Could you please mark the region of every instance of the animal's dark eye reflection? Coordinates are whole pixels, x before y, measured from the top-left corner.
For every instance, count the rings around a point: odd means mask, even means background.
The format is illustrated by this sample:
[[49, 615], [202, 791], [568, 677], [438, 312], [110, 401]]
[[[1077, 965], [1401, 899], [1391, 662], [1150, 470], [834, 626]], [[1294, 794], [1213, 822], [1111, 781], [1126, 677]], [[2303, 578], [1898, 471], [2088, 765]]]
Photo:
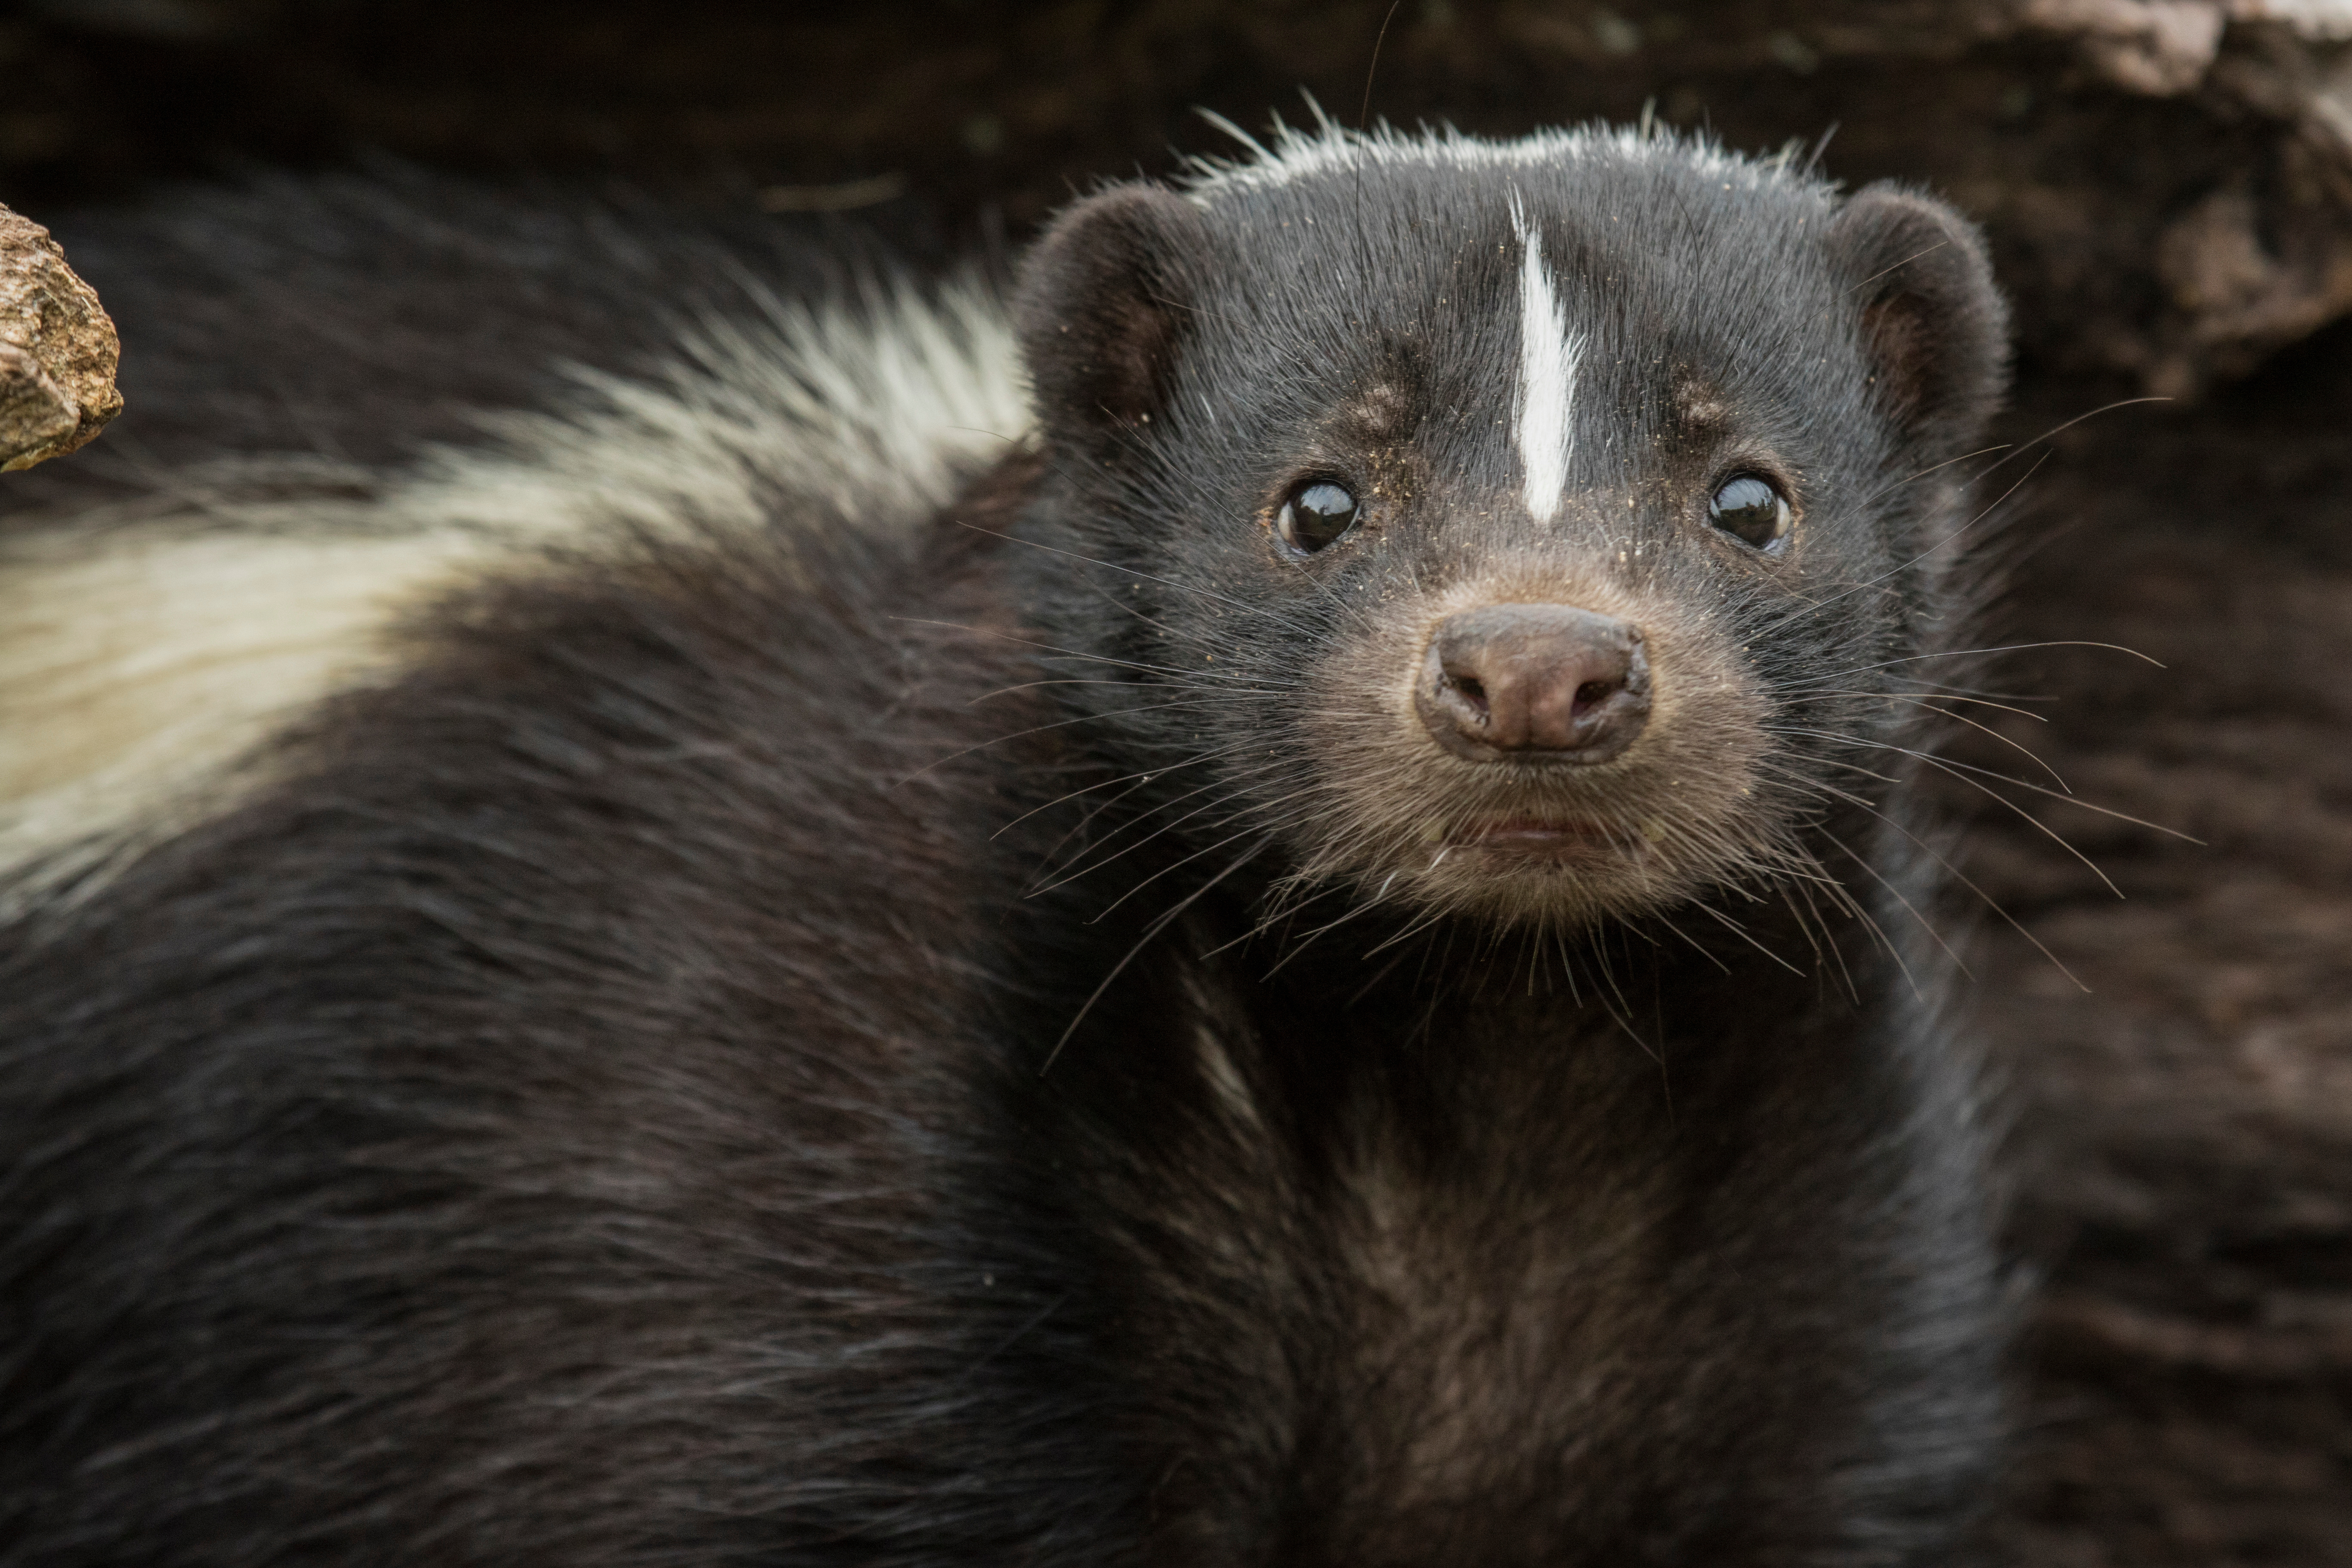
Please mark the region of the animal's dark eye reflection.
[[1710, 523], [1755, 548], [1767, 549], [1783, 539], [1790, 531], [1793, 519], [1787, 500], [1770, 482], [1754, 474], [1742, 474], [1722, 484], [1710, 500], [1708, 512]]
[[1308, 554], [1324, 549], [1351, 530], [1361, 516], [1361, 506], [1356, 496], [1342, 485], [1324, 479], [1298, 486], [1281, 508], [1276, 517], [1276, 530], [1285, 543], [1297, 553]]

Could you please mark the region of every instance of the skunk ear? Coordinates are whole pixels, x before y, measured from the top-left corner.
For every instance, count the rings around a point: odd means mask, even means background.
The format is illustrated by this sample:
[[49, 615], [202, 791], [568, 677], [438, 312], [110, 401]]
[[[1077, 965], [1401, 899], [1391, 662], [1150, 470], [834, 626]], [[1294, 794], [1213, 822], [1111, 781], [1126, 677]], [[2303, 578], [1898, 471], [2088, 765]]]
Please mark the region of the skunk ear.
[[1877, 403], [1916, 449], [1938, 459], [1956, 454], [1977, 437], [2000, 403], [2007, 381], [2007, 310], [1992, 279], [1983, 243], [1973, 226], [1939, 200], [1884, 182], [1865, 188], [1846, 201], [1831, 223], [1828, 240], [1853, 292]]
[[1191, 203], [1158, 185], [1134, 184], [1113, 188], [1079, 203], [1060, 216], [1026, 258], [1016, 295], [1014, 321], [1048, 436], [1089, 446], [1160, 408], [1176, 356], [1191, 329], [1190, 312], [1213, 249], [1208, 222]]

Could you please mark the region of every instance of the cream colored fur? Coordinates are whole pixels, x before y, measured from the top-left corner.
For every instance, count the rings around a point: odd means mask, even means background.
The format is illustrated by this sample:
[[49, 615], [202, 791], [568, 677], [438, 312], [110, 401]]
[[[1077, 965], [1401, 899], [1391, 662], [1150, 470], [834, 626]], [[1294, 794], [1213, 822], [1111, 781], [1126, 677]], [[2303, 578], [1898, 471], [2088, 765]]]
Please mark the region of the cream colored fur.
[[[220, 466], [168, 479], [141, 503], [47, 518], [0, 542], [0, 875], [17, 872], [15, 903], [68, 876], [97, 870], [229, 805], [268, 773], [261, 743], [326, 697], [397, 674], [400, 645], [388, 634], [401, 615], [480, 574], [546, 562], [550, 547], [592, 550], [604, 534], [766, 525], [778, 494], [810, 497], [847, 516], [899, 525], [950, 500], [960, 477], [1022, 434], [1031, 417], [1007, 320], [992, 294], [961, 284], [927, 297], [901, 288], [847, 310], [766, 301], [751, 321], [709, 319], [683, 333], [668, 370], [647, 380], [575, 371], [580, 393], [558, 412], [492, 417], [486, 447], [439, 450], [393, 477], [321, 474], [319, 463]], [[358, 481], [320, 494], [320, 477]]]

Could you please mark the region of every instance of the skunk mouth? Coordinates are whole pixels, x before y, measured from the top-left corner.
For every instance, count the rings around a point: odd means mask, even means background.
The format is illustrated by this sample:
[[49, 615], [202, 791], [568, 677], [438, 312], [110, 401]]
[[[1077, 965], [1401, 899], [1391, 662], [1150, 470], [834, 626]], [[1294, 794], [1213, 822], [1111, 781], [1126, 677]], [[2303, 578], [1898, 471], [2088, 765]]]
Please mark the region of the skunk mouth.
[[1563, 818], [1510, 817], [1470, 824], [1448, 837], [1449, 847], [1484, 850], [1519, 857], [1547, 858], [1637, 854], [1643, 847], [1641, 840], [1585, 819]]

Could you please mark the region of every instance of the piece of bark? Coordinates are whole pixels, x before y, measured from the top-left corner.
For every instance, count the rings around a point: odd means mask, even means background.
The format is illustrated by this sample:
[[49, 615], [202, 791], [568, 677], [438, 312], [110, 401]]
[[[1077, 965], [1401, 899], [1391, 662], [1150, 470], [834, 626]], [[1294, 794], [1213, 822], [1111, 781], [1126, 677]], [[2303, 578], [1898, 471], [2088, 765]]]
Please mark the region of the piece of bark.
[[75, 450], [94, 437], [123, 405], [114, 382], [120, 352], [115, 328], [94, 291], [75, 274], [47, 229], [0, 205], [0, 471], [20, 469]]

